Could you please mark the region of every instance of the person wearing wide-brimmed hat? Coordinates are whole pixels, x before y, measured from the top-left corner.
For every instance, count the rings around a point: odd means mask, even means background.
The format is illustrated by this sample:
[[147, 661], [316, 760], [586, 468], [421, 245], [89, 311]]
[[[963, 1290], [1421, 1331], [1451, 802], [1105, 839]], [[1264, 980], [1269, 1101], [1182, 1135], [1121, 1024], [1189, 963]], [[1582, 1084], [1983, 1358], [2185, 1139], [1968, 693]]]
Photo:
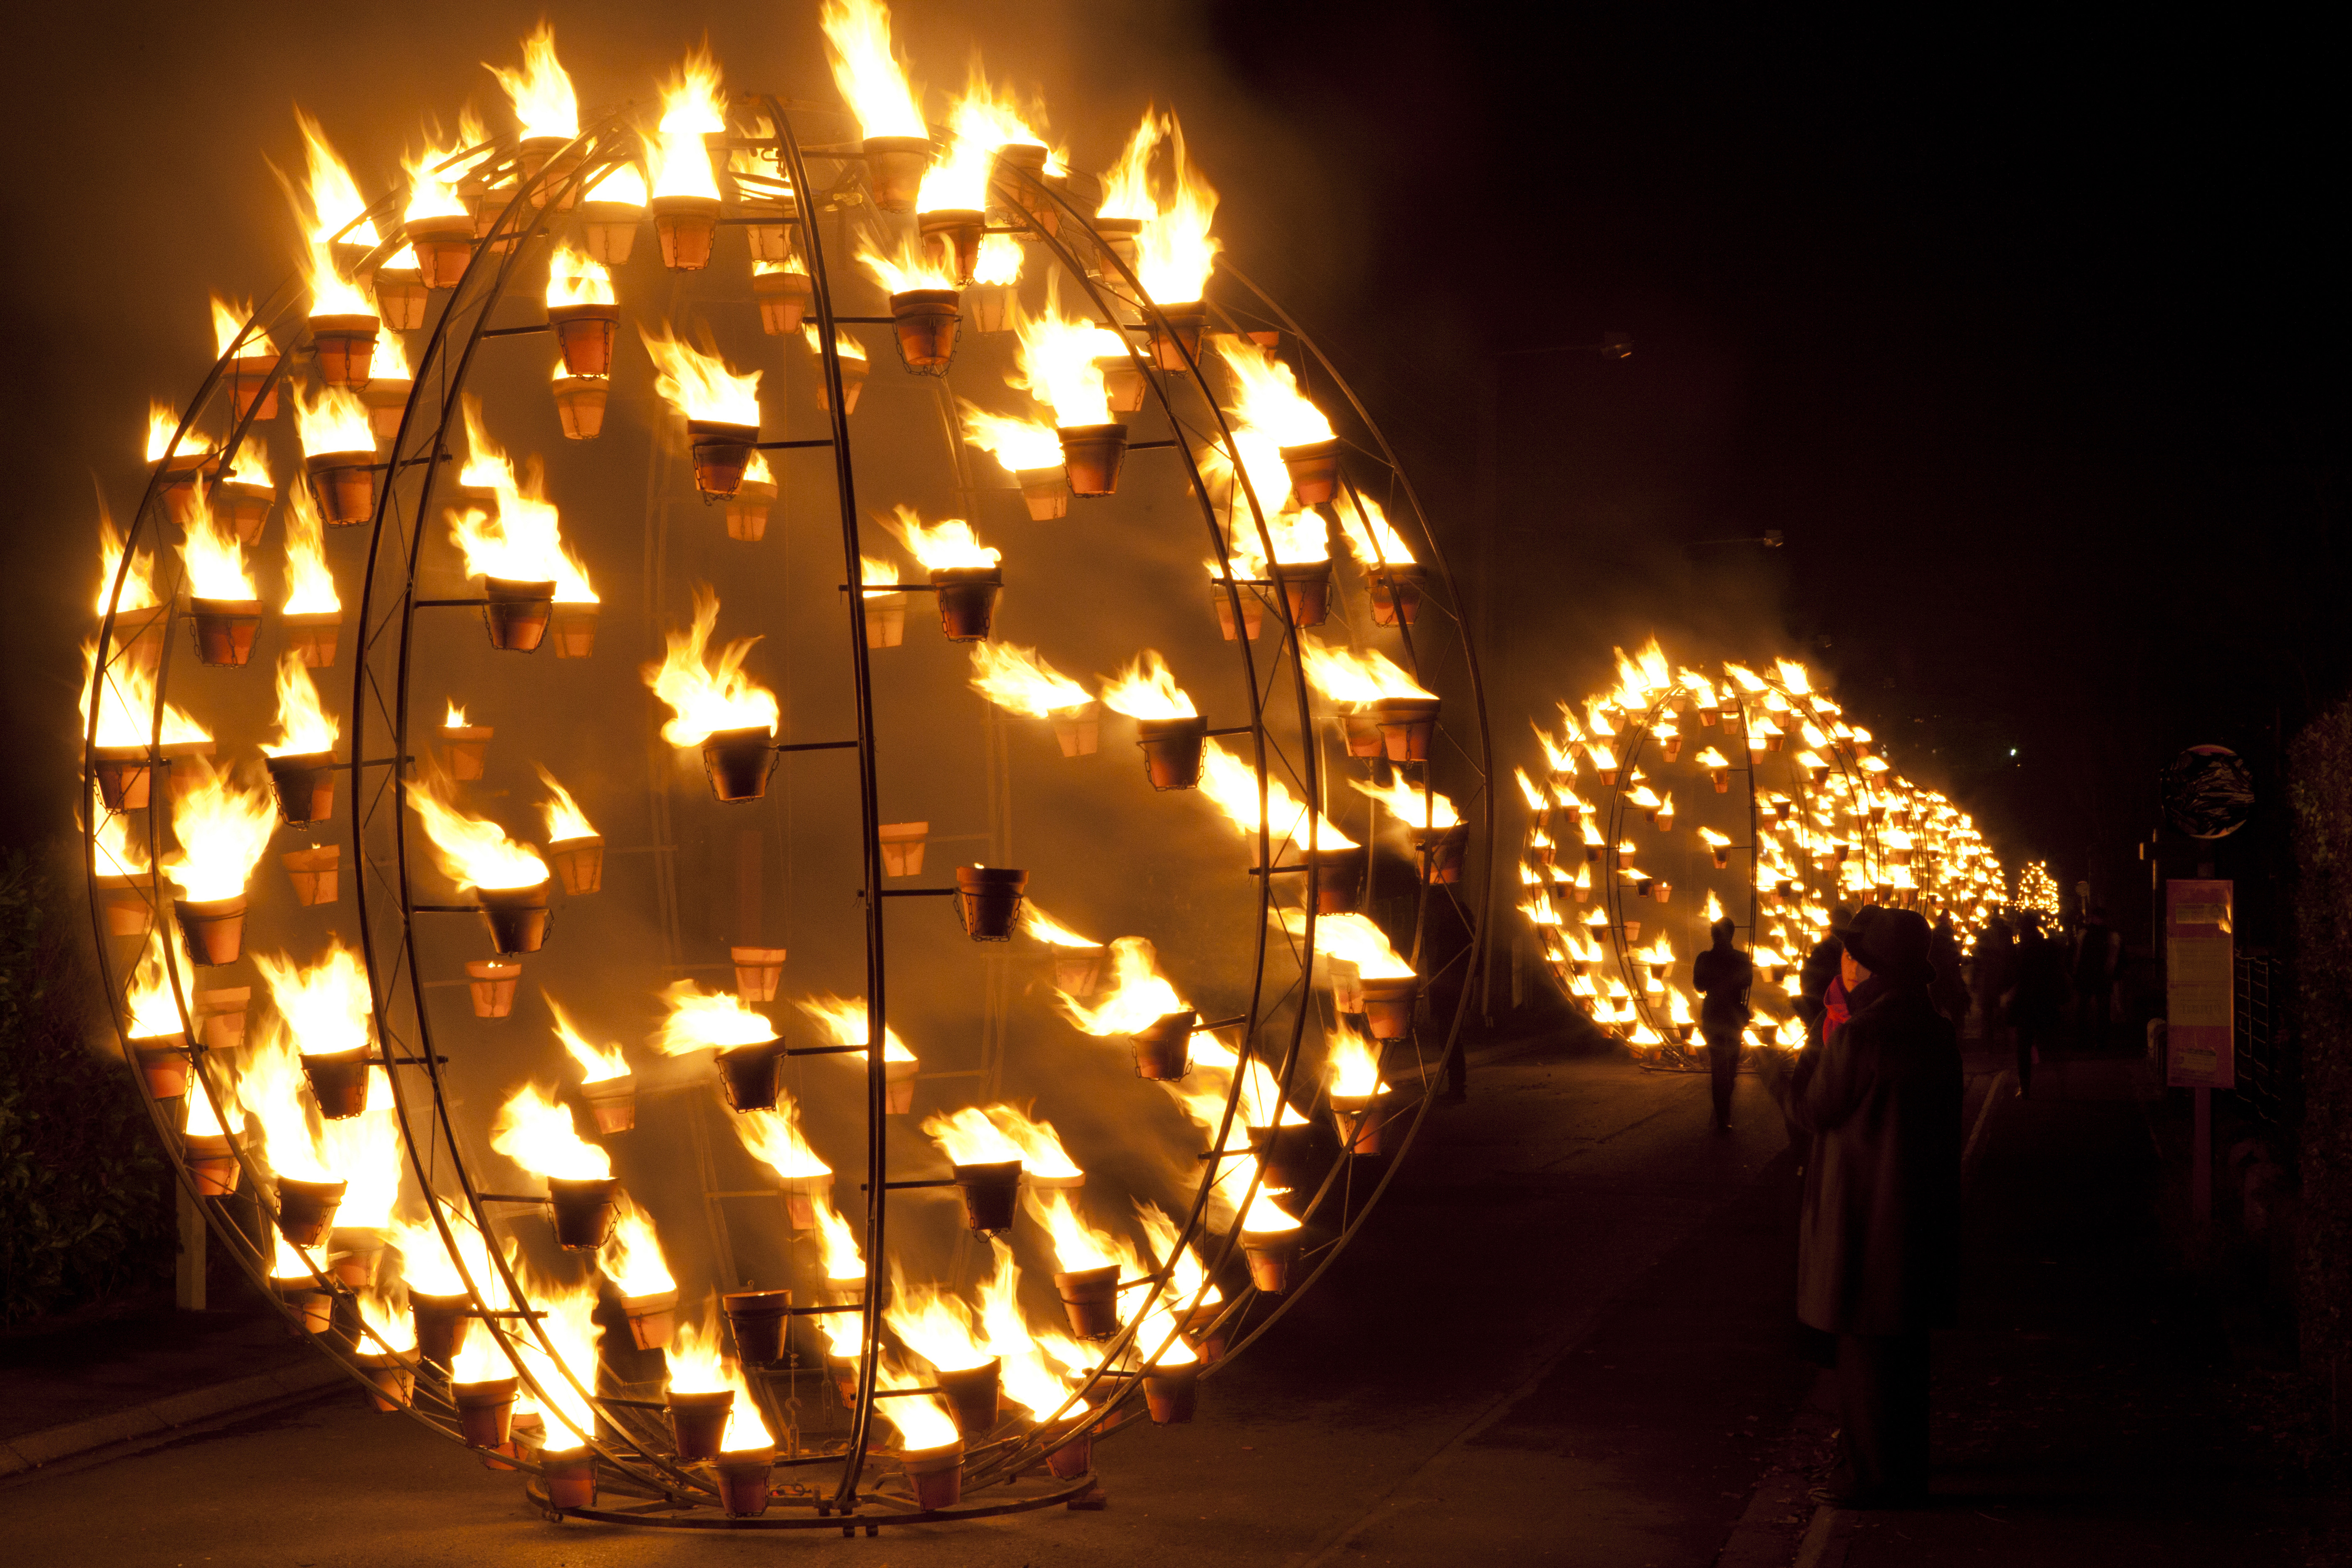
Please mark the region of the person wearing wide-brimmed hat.
[[1864, 907], [1843, 934], [1841, 964], [1851, 1016], [1772, 1085], [1792, 1121], [1815, 1135], [1807, 1170], [1800, 1239], [1799, 1317], [1811, 1327], [1837, 1336], [1842, 1420], [1832, 1497], [1851, 1506], [1898, 1506], [1920, 1500], [1927, 1489], [1928, 1331], [1949, 1322], [1957, 1293], [1962, 1078], [1956, 1033], [1932, 1003], [1929, 928], [1916, 911]]

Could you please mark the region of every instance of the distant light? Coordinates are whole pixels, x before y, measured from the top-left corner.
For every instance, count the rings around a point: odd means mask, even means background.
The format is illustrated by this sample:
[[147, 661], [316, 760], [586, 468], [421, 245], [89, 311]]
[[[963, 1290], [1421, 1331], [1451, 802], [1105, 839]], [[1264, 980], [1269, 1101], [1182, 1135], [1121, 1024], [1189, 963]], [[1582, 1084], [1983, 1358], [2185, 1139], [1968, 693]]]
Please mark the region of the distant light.
[[2018, 752], [2016, 748], [2011, 748], [2009, 753], [2012, 757], [2018, 756]]

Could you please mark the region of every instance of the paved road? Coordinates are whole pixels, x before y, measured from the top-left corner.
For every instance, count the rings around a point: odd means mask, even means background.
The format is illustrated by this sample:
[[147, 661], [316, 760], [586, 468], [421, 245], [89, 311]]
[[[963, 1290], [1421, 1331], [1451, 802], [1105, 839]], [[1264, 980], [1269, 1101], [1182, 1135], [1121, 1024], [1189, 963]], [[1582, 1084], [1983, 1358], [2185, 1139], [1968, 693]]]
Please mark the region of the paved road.
[[1707, 1568], [1811, 1379], [1790, 1352], [1788, 1313], [1795, 1179], [1778, 1121], [1748, 1079], [1735, 1135], [1711, 1135], [1704, 1079], [1538, 1055], [1483, 1067], [1470, 1104], [1441, 1111], [1379, 1218], [1311, 1298], [1230, 1373], [1203, 1385], [1197, 1425], [1124, 1435], [1098, 1451], [1110, 1508], [863, 1537], [680, 1534], [541, 1521], [513, 1483], [402, 1419], [372, 1415], [345, 1395], [79, 1472], [36, 1476], [0, 1490], [8, 1560], [26, 1563], [322, 1568], [495, 1562], [506, 1568], [728, 1563], [825, 1550], [869, 1565], [1032, 1566], [1164, 1561], [1223, 1564], [1553, 1563], [1629, 1568]]

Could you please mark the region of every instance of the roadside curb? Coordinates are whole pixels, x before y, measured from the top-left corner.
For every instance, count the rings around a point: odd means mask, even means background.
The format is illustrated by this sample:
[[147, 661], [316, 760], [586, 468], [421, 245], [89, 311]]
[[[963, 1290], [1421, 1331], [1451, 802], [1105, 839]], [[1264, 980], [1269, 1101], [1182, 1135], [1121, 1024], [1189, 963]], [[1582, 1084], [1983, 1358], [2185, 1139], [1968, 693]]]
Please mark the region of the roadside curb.
[[247, 1376], [187, 1391], [155, 1401], [18, 1436], [0, 1443], [0, 1478], [12, 1477], [113, 1445], [171, 1435], [178, 1429], [255, 1406], [318, 1390], [341, 1380], [341, 1368], [326, 1358], [314, 1356], [281, 1371]]

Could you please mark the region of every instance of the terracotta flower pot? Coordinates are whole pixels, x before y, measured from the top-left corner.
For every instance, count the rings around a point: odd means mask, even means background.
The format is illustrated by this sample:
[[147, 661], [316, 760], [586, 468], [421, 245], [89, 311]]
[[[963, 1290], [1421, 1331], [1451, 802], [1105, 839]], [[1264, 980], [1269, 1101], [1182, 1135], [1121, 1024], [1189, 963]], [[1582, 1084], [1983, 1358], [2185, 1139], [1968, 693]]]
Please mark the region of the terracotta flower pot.
[[1189, 1009], [1163, 1016], [1129, 1037], [1139, 1078], [1155, 1081], [1177, 1081], [1189, 1073], [1189, 1040], [1199, 1017], [1196, 1010]]
[[495, 952], [503, 958], [541, 951], [551, 919], [547, 905], [549, 884], [544, 881], [530, 887], [510, 889], [475, 889], [475, 898], [482, 910], [492, 938]]
[[1097, 946], [1089, 948], [1055, 948], [1054, 955], [1055, 984], [1058, 989], [1074, 997], [1084, 999], [1093, 996], [1098, 989], [1108, 949]]
[[609, 381], [602, 377], [571, 377], [555, 380], [551, 384], [562, 427], [568, 440], [592, 440], [600, 437], [609, 396]]
[[332, 1326], [332, 1297], [328, 1291], [318, 1289], [313, 1280], [306, 1276], [290, 1279], [272, 1279], [273, 1290], [294, 1316], [302, 1332], [314, 1336], [327, 1334]]
[[1392, 563], [1367, 569], [1366, 577], [1374, 625], [1414, 626], [1423, 597], [1424, 576], [1419, 566]]
[[769, 1506], [774, 1452], [770, 1449], [722, 1453], [713, 1463], [723, 1510], [731, 1519], [762, 1516]]
[[228, 600], [194, 597], [190, 600], [191, 618], [200, 661], [208, 666], [243, 667], [249, 661], [263, 607], [257, 599]]
[[469, 960], [465, 964], [474, 1016], [484, 1018], [503, 1018], [510, 1015], [521, 969], [521, 964], [493, 960]]
[[947, 1404], [961, 1436], [969, 1442], [985, 1437], [998, 1425], [1002, 1389], [1002, 1359], [992, 1358], [976, 1367], [936, 1370], [934, 1380]]
[[243, 1047], [251, 990], [249, 986], [203, 989], [193, 994], [198, 1037], [209, 1051], [232, 1051]]
[[347, 1182], [313, 1182], [281, 1176], [278, 1184], [278, 1226], [288, 1240], [299, 1247], [315, 1247], [326, 1238], [332, 1226], [333, 1217], [347, 1190]]
[[305, 471], [324, 521], [332, 526], [352, 526], [365, 522], [373, 515], [376, 500], [376, 459], [373, 450], [312, 454], [305, 457]]
[[877, 825], [877, 837], [885, 877], [897, 878], [920, 875], [923, 869], [929, 825], [927, 821]]
[[1207, 309], [1204, 302], [1196, 301], [1160, 305], [1159, 313], [1165, 322], [1164, 327], [1155, 325], [1152, 346], [1154, 362], [1161, 371], [1181, 371], [1199, 360], [1202, 335], [1207, 324]]
[[275, 420], [278, 414], [278, 384], [270, 379], [280, 363], [280, 355], [274, 353], [246, 355], [231, 360], [224, 377], [232, 395], [236, 419]]
[[931, 162], [931, 149], [928, 137], [869, 136], [863, 142], [867, 180], [876, 205], [883, 212], [900, 213], [914, 210], [923, 175]]
[[1318, 847], [1306, 856], [1310, 868], [1308, 875], [1318, 912], [1324, 914], [1356, 913], [1360, 905], [1370, 852], [1361, 847]]
[[605, 841], [599, 835], [585, 837], [551, 842], [547, 847], [548, 858], [568, 896], [593, 895], [601, 889]]
[[1383, 1150], [1383, 1133], [1390, 1113], [1387, 1103], [1389, 1096], [1342, 1096], [1334, 1094], [1330, 1101], [1336, 1126], [1343, 1147], [1357, 1156], [1379, 1155]]
[[553, 615], [553, 596], [557, 584], [553, 580], [535, 581], [485, 577], [486, 603], [483, 615], [490, 643], [495, 649], [529, 653], [536, 650], [546, 635]]
[[319, 847], [288, 852], [281, 856], [299, 905], [311, 907], [339, 902], [340, 846], [331, 845]]
[[716, 1053], [716, 1063], [730, 1107], [738, 1111], [772, 1109], [777, 1102], [779, 1072], [783, 1057], [783, 1042], [780, 1039], [721, 1049]]
[[[870, 361], [848, 355], [838, 355], [837, 361], [843, 389], [843, 411], [845, 415], [854, 414], [863, 384], [870, 373]], [[820, 409], [830, 411], [831, 403], [827, 383], [820, 374], [816, 385]]]
[[646, 216], [643, 208], [622, 204], [587, 199], [579, 204], [583, 247], [593, 259], [611, 268], [625, 265], [633, 254], [634, 244]]
[[595, 1456], [584, 1447], [575, 1451], [541, 1452], [541, 1479], [546, 1488], [551, 1507], [560, 1510], [593, 1508], [597, 1494]]
[[1097, 754], [1099, 738], [1099, 706], [1090, 702], [1075, 708], [1055, 710], [1051, 721], [1062, 753], [1066, 759]]
[[[1240, 590], [1237, 595], [1242, 611], [1241, 629], [1250, 642], [1258, 640], [1262, 629], [1265, 604], [1253, 590]], [[1210, 597], [1218, 618], [1223, 639], [1228, 642], [1237, 640], [1233, 595], [1223, 586], [1212, 584]]]
[[443, 739], [443, 757], [452, 778], [459, 782], [474, 782], [484, 777], [487, 746], [494, 736], [494, 728], [487, 725], [442, 727], [439, 732]]
[[1332, 580], [1332, 562], [1327, 560], [1301, 563], [1274, 563], [1270, 574], [1280, 583], [1294, 622], [1303, 627], [1321, 626], [1328, 619]]
[[1150, 385], [1145, 372], [1131, 362], [1108, 365], [1103, 372], [1107, 397], [1113, 413], [1134, 413], [1141, 410], [1147, 399]]
[[729, 1387], [712, 1391], [670, 1391], [665, 1395], [677, 1456], [684, 1460], [711, 1459], [719, 1454], [726, 1425], [735, 1399], [735, 1389]]
[[232, 898], [214, 900], [174, 900], [174, 911], [193, 962], [203, 966], [223, 966], [236, 962], [241, 953], [247, 899], [241, 893]]
[[961, 1192], [968, 1228], [976, 1233], [992, 1234], [1011, 1230], [1017, 1209], [1023, 1163], [1018, 1160], [954, 1165], [954, 1180]]
[[1300, 1246], [1302, 1231], [1297, 1228], [1274, 1233], [1254, 1233], [1244, 1229], [1242, 1238], [1254, 1288], [1265, 1294], [1277, 1295], [1286, 1293]]
[[891, 294], [889, 300], [902, 366], [913, 374], [944, 376], [953, 357], [961, 318], [956, 290], [919, 289]]
[[771, 732], [762, 727], [714, 731], [705, 739], [701, 750], [706, 771], [719, 801], [735, 803], [762, 798], [766, 783], [781, 753], [775, 752]]
[[270, 485], [229, 478], [216, 488], [212, 498], [215, 515], [225, 515], [240, 542], [248, 547], [258, 544], [276, 498]]
[[915, 1061], [886, 1061], [886, 1114], [905, 1115], [911, 1113], [916, 1076], [920, 1065]]
[[594, 1250], [603, 1247], [614, 1223], [615, 1201], [620, 1184], [617, 1178], [562, 1178], [547, 1177], [557, 1241], [566, 1250]]
[[635, 1086], [633, 1074], [622, 1074], [613, 1078], [588, 1081], [583, 1085], [583, 1092], [599, 1132], [614, 1133], [633, 1130], [635, 1123]]
[[134, 1056], [150, 1093], [160, 1101], [185, 1097], [191, 1068], [189, 1048], [182, 1036], [173, 1036], [131, 1041]]
[[418, 1340], [418, 1352], [422, 1359], [446, 1370], [452, 1365], [470, 1330], [472, 1299], [468, 1294], [426, 1294], [411, 1289], [408, 1300]]
[[1092, 258], [1097, 274], [1107, 281], [1123, 281], [1117, 270], [1104, 260], [1105, 256], [1115, 257], [1131, 269], [1136, 263], [1141, 220], [1133, 218], [1096, 217], [1092, 225], [1100, 243], [1099, 248]]
[[333, 811], [335, 779], [340, 771], [331, 752], [265, 755], [265, 762], [284, 822], [294, 825], [305, 825], [331, 820]]
[[1361, 981], [1364, 1012], [1369, 1028], [1376, 1039], [1386, 1041], [1406, 1038], [1411, 1033], [1412, 1016], [1422, 983], [1417, 975], [1389, 978], [1366, 977]]
[[1302, 505], [1318, 505], [1334, 500], [1338, 487], [1340, 442], [1336, 438], [1278, 447], [1278, 453], [1287, 471], [1295, 496]]
[[971, 209], [941, 209], [919, 213], [918, 226], [927, 260], [953, 278], [961, 288], [971, 284], [985, 231], [985, 218], [982, 211]]
[[1195, 716], [1138, 720], [1139, 743], [1144, 753], [1148, 775], [1155, 791], [1197, 788], [1202, 773], [1207, 726], [1205, 718]]
[[931, 1448], [903, 1450], [899, 1458], [919, 1510], [935, 1510], [952, 1506], [960, 1500], [964, 1445], [961, 1437], [954, 1442]]
[[556, 657], [560, 658], [587, 658], [593, 654], [601, 605], [595, 602], [557, 600], [553, 605], [550, 625]]
[[1457, 884], [1461, 879], [1468, 839], [1468, 825], [1465, 823], [1444, 828], [1413, 827], [1409, 830], [1409, 838], [1416, 855], [1421, 858], [1426, 880], [1439, 884]]
[[1051, 521], [1066, 516], [1071, 491], [1065, 470], [1058, 468], [1016, 470], [1014, 476], [1019, 484], [1029, 517], [1034, 521]]
[[352, 389], [363, 388], [369, 382], [379, 324], [376, 316], [330, 314], [310, 316], [315, 365], [322, 382], [328, 386]]
[[687, 425], [698, 489], [702, 494], [723, 498], [733, 496], [741, 485], [743, 473], [759, 434], [757, 426], [690, 419]]
[[548, 307], [547, 314], [567, 375], [573, 377], [608, 377], [611, 373], [613, 349], [619, 310], [617, 304], [576, 303]]
[[473, 1382], [457, 1382], [451, 1384], [451, 1395], [458, 1418], [462, 1439], [471, 1447], [494, 1449], [509, 1442], [514, 1405], [519, 1392], [519, 1378], [509, 1376]]
[[295, 654], [308, 668], [331, 668], [337, 658], [341, 611], [289, 613], [280, 616], [288, 650]]
[[752, 292], [761, 312], [762, 330], [766, 334], [781, 336], [799, 332], [813, 300], [814, 288], [809, 275], [801, 271], [756, 272], [752, 279]]
[[1110, 424], [1058, 428], [1057, 432], [1064, 453], [1066, 472], [1071, 494], [1083, 497], [1098, 497], [1115, 494], [1129, 440], [1128, 427], [1115, 421]]
[[322, 1117], [328, 1120], [344, 1120], [361, 1114], [365, 1109], [368, 1096], [371, 1047], [362, 1044], [339, 1052], [300, 1055], [300, 1063]]
[[747, 479], [741, 482], [725, 507], [727, 532], [731, 539], [755, 542], [763, 537], [770, 512], [778, 492], [774, 482]]
[[365, 1291], [375, 1287], [386, 1246], [384, 1232], [372, 1227], [337, 1227], [330, 1233], [331, 1274], [352, 1291]]
[[679, 271], [703, 270], [710, 261], [720, 207], [719, 198], [692, 195], [656, 195], [652, 200], [651, 208], [665, 268]]
[[419, 279], [428, 289], [455, 289], [471, 260], [476, 244], [475, 221], [469, 214], [448, 214], [410, 220], [403, 226], [419, 263]]
[[406, 405], [415, 387], [412, 380], [378, 377], [372, 380], [361, 395], [368, 411], [372, 432], [379, 442], [392, 441], [396, 437], [405, 416]]
[[1081, 1341], [1097, 1341], [1111, 1337], [1118, 1331], [1117, 1295], [1119, 1269], [1115, 1264], [1079, 1271], [1055, 1273], [1054, 1277], [1073, 1335]]
[[144, 939], [152, 931], [160, 896], [157, 881], [151, 876], [143, 878], [101, 873], [97, 878], [109, 936]]
[[110, 664], [118, 658], [127, 665], [151, 673], [158, 668], [172, 613], [171, 605], [159, 604], [136, 609], [118, 610], [112, 622], [108, 656]]
[[103, 805], [110, 812], [146, 809], [151, 802], [153, 773], [160, 770], [168, 773], [170, 758], [154, 758], [144, 746], [131, 747], [99, 747], [94, 761], [94, 772]]
[[868, 594], [864, 607], [866, 646], [871, 649], [900, 647], [903, 643], [905, 620], [905, 594], [879, 595]]
[[379, 268], [373, 275], [372, 288], [383, 324], [387, 330], [408, 331], [421, 330], [425, 325], [429, 293], [420, 268]]
[[787, 949], [738, 945], [730, 948], [730, 959], [735, 970], [738, 994], [746, 1002], [761, 1002], [774, 1000], [787, 954]]
[[232, 1149], [231, 1140], [226, 1135], [198, 1135], [186, 1138], [182, 1158], [199, 1197], [225, 1197], [236, 1191], [243, 1168]]
[[784, 1360], [784, 1332], [790, 1321], [791, 1291], [784, 1289], [727, 1292], [722, 1295], [722, 1306], [734, 1339], [739, 1362], [758, 1365], [772, 1364]]
[[956, 868], [958, 904], [969, 938], [976, 942], [1009, 941], [1022, 906], [1028, 873], [1024, 869], [964, 865]]
[[1196, 1407], [1198, 1363], [1186, 1363], [1176, 1366], [1150, 1366], [1142, 1377], [1150, 1420], [1156, 1425], [1189, 1424], [1193, 1418]]
[[1437, 698], [1382, 698], [1371, 705], [1382, 735], [1390, 762], [1424, 762], [1430, 757], [1441, 703]]
[[984, 640], [990, 636], [995, 605], [1003, 587], [1001, 566], [939, 568], [930, 571], [943, 633], [949, 640], [961, 642]]

